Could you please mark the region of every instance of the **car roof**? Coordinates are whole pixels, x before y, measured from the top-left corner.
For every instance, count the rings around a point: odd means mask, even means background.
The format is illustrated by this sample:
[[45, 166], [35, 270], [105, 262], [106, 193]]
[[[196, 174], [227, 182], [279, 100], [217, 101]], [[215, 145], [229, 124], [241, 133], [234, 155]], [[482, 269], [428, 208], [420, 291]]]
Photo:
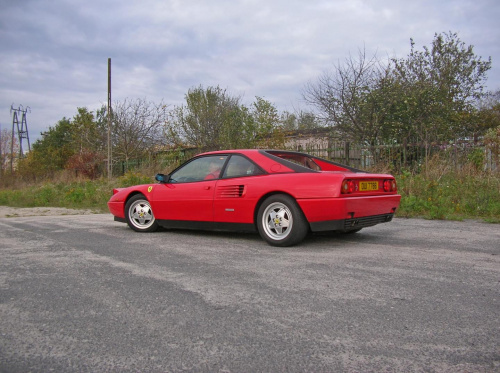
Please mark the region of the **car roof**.
[[360, 172], [364, 173], [364, 171], [311, 155], [307, 153], [285, 150], [263, 149], [234, 149], [230, 150], [224, 150], [207, 152], [197, 155], [202, 156], [222, 154], [241, 154], [246, 156], [255, 162], [266, 171], [269, 173], [283, 173], [292, 172], [296, 173], [313, 172], [319, 172], [307, 167], [303, 166], [291, 161], [292, 160], [297, 157], [303, 157], [311, 159], [317, 163], [321, 163], [321, 169], [327, 171]]
[[257, 153], [264, 150], [261, 149], [233, 149], [229, 150], [222, 150], [205, 152], [198, 155], [204, 156], [202, 155], [219, 154], [232, 154], [236, 153], [241, 154], [248, 154]]

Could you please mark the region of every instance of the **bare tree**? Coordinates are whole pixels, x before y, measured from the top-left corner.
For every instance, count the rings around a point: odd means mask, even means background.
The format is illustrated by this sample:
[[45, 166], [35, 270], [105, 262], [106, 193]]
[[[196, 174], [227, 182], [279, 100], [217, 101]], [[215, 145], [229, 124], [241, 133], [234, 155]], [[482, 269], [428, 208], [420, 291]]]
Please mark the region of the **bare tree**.
[[127, 162], [129, 160], [142, 157], [149, 153], [155, 152], [164, 141], [163, 131], [167, 120], [167, 105], [162, 102], [158, 104], [141, 99], [130, 100], [126, 99], [123, 101], [114, 103], [113, 116], [113, 154], [115, 159]]
[[368, 59], [364, 50], [359, 52], [357, 59], [350, 56], [344, 61], [336, 64], [332, 71], [322, 74], [316, 82], [311, 82], [306, 85], [302, 93], [304, 100], [309, 104], [316, 108], [319, 119], [333, 129], [347, 140], [361, 142], [373, 147], [377, 145], [382, 135], [387, 117], [387, 111], [383, 108], [391, 103], [387, 101], [387, 90], [391, 87], [389, 83], [391, 78], [389, 68], [385, 66], [374, 56]]
[[10, 169], [10, 167], [12, 156], [17, 157], [19, 150], [18, 142], [16, 138], [14, 138], [13, 153], [11, 153], [11, 145], [13, 138], [12, 131], [5, 129], [1, 129], [0, 136], [0, 176], [4, 175], [4, 172], [8, 169]]

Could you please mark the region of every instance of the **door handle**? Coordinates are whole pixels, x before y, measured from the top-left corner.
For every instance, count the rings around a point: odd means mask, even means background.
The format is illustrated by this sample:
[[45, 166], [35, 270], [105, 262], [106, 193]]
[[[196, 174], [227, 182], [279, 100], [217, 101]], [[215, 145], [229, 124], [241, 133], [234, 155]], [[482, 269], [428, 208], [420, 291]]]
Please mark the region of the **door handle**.
[[205, 186], [204, 189], [207, 190], [211, 189], [211, 187], [209, 186]]

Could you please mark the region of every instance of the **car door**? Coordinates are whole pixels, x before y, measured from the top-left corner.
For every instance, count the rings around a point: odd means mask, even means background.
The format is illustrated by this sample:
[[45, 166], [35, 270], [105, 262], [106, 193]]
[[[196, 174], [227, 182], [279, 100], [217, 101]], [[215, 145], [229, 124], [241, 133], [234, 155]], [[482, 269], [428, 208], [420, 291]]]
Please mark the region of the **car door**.
[[266, 173], [254, 163], [242, 155], [232, 155], [228, 161], [221, 179], [217, 183], [214, 198], [214, 221], [221, 223], [243, 223], [248, 224], [253, 223], [254, 211], [255, 203], [259, 196], [258, 191], [263, 175]]
[[162, 220], [213, 222], [213, 202], [215, 186], [227, 157], [223, 155], [209, 156], [196, 158], [173, 172], [168, 183], [156, 185], [153, 191], [152, 206], [156, 218]]

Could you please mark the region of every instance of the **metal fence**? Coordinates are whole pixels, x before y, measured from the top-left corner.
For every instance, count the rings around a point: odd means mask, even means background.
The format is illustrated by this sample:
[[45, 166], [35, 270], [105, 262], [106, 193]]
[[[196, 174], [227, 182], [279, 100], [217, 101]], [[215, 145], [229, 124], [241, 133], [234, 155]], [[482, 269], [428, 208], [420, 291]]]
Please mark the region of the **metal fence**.
[[[303, 152], [353, 167], [362, 169], [377, 168], [388, 168], [396, 172], [404, 170], [417, 171], [433, 158], [437, 157], [448, 165], [452, 166], [458, 170], [467, 165], [473, 165], [479, 170], [494, 172], [500, 172], [498, 157], [490, 149], [480, 142], [464, 141], [448, 144], [414, 144], [402, 145], [398, 144], [386, 145], [380, 145], [372, 147], [341, 140], [321, 139], [316, 138], [311, 141], [288, 141], [284, 149]], [[113, 176], [123, 176], [127, 171], [132, 171], [138, 168], [151, 167], [156, 167], [159, 172], [165, 172], [200, 152], [195, 148], [181, 149], [175, 149], [162, 152], [146, 159], [136, 159], [125, 162], [120, 161], [113, 164]]]
[[287, 149], [301, 151], [353, 167], [364, 169], [374, 167], [388, 167], [394, 170], [399, 171], [406, 169], [413, 170], [420, 168], [431, 159], [436, 157], [458, 169], [468, 165], [472, 165], [479, 169], [494, 172], [499, 172], [499, 165], [498, 156], [481, 142], [473, 141], [460, 141], [444, 144], [397, 144], [370, 146], [338, 140], [324, 139], [323, 141], [316, 139], [308, 142], [303, 140], [295, 143], [288, 142]]

